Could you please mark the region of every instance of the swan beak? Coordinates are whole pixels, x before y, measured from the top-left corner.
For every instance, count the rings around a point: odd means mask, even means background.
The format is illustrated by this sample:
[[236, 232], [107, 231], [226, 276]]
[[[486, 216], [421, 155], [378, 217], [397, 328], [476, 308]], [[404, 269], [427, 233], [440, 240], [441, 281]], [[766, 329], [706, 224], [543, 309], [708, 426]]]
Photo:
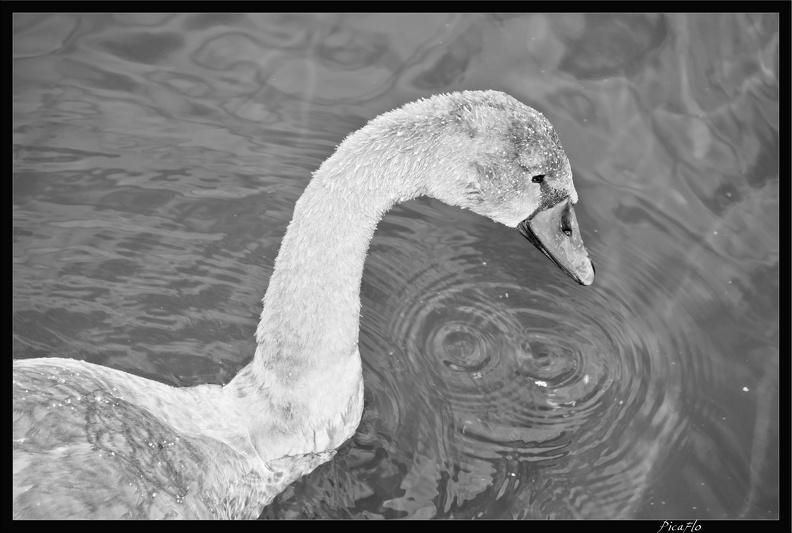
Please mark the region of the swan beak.
[[566, 273], [581, 285], [591, 285], [594, 279], [595, 271], [581, 238], [577, 221], [570, 199], [566, 198], [552, 207], [537, 212], [518, 225], [519, 232], [536, 246], [545, 255]]

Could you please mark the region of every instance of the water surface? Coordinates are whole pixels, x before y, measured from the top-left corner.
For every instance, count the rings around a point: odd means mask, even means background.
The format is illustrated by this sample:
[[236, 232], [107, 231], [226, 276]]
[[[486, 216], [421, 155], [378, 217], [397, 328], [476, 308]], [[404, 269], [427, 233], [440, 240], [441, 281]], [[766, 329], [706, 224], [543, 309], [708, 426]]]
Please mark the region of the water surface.
[[380, 113], [429, 94], [468, 89], [499, 89], [542, 111], [554, 124], [572, 164], [580, 199], [576, 215], [598, 273], [593, 287], [577, 286], [512, 229], [424, 197], [397, 207], [384, 217], [374, 237], [362, 281], [361, 353], [366, 383], [364, 416], [357, 433], [331, 461], [294, 484], [263, 511], [262, 517], [425, 518], [778, 518], [778, 293], [779, 17], [775, 15], [15, 15], [14, 20], [13, 358], [71, 356], [178, 386], [227, 382], [252, 358], [259, 305], [295, 202], [314, 171], [344, 137]]

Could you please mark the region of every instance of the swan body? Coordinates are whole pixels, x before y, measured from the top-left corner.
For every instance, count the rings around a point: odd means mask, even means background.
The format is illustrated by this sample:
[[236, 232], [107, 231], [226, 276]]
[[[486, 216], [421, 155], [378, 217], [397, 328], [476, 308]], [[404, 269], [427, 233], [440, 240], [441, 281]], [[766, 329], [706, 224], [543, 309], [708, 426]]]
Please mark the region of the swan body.
[[580, 238], [572, 206], [577, 200], [568, 160], [550, 123], [538, 112], [502, 92], [472, 91], [433, 96], [381, 115], [347, 137], [316, 172], [296, 205], [264, 298], [254, 358], [229, 384], [177, 388], [112, 369], [77, 360], [50, 358], [13, 361], [13, 516], [24, 518], [254, 518], [286, 486], [331, 458], [338, 447], [354, 434], [363, 410], [363, 382], [358, 343], [361, 280], [367, 248], [380, 218], [393, 204], [424, 195], [468, 209], [519, 230], [580, 284], [591, 284], [595, 272]]

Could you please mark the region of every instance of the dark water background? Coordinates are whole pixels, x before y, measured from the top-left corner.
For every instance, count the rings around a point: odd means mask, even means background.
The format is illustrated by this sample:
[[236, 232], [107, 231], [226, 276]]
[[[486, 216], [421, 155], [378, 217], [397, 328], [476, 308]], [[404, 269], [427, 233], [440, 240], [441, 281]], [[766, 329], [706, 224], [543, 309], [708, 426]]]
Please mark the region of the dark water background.
[[513, 230], [433, 200], [419, 199], [397, 207], [384, 218], [372, 242], [362, 284], [361, 352], [366, 383], [366, 410], [358, 432], [332, 461], [294, 484], [264, 511], [263, 517], [491, 517], [778, 518], [779, 283], [779, 17], [775, 15], [156, 15], [14, 15], [13, 358], [72, 356], [174, 385], [228, 382], [252, 356], [260, 302], [295, 202], [314, 171], [346, 134], [383, 111], [434, 93], [466, 89], [499, 89], [542, 111], [553, 122], [571, 161], [580, 198], [576, 214], [598, 274], [593, 287], [578, 287]]

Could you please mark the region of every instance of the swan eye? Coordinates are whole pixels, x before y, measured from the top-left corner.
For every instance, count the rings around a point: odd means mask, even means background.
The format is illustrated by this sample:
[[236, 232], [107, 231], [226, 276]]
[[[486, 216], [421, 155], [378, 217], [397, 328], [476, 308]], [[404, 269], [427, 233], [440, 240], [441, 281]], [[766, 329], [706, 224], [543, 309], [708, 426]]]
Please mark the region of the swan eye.
[[544, 179], [545, 175], [544, 174], [540, 174], [532, 177], [532, 182], [535, 183], [542, 183]]

